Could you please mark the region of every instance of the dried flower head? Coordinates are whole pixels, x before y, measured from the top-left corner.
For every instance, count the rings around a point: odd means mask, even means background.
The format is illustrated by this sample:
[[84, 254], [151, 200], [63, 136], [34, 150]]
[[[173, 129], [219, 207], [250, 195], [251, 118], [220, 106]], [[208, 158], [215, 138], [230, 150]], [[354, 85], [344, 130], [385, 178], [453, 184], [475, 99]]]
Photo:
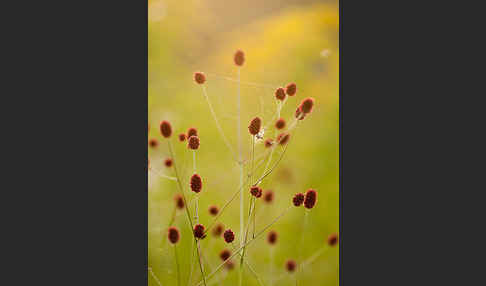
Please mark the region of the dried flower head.
[[205, 73], [199, 72], [195, 72], [194, 74], [194, 78], [195, 82], [199, 84], [203, 84], [206, 80], [206, 78], [204, 74]]
[[161, 122], [160, 127], [161, 135], [162, 133], [163, 137], [168, 138], [171, 136], [172, 132], [171, 124], [167, 121], [165, 120]]
[[338, 234], [336, 233], [334, 233], [330, 235], [329, 236], [327, 241], [329, 246], [334, 247], [338, 242]]
[[183, 209], [185, 205], [183, 197], [179, 194], [176, 194], [174, 197], [174, 199], [176, 203], [176, 207], [179, 209]]
[[184, 142], [186, 139], [186, 134], [185, 133], [181, 133], [180, 135], [179, 133], [179, 140], [180, 142]]
[[269, 244], [273, 245], [276, 244], [278, 236], [277, 232], [275, 231], [270, 231], [267, 236], [267, 240]]
[[314, 104], [314, 99], [310, 97], [307, 98], [302, 101], [302, 102], [300, 107], [303, 113], [307, 114], [311, 112]]
[[261, 126], [261, 119], [258, 117], [256, 117], [252, 119], [249, 126], [248, 127], [249, 131], [251, 135], [256, 135], [260, 132]]
[[286, 268], [288, 272], [293, 272], [295, 270], [296, 266], [296, 262], [294, 260], [290, 259], [286, 261]]
[[287, 95], [292, 96], [294, 96], [295, 95], [297, 90], [296, 85], [295, 83], [289, 83], [286, 87], [286, 91]]
[[275, 92], [275, 96], [277, 99], [282, 101], [285, 100], [286, 94], [285, 95], [285, 91], [282, 87], [278, 87], [280, 88], [277, 88]]
[[262, 195], [262, 189], [260, 187], [256, 186], [252, 186], [250, 189], [251, 196], [252, 195], [256, 197], [256, 198], [260, 198]]
[[198, 136], [198, 132], [196, 128], [192, 127], [188, 129], [187, 134], [187, 138], [191, 137], [192, 136]]
[[205, 227], [201, 224], [196, 224], [194, 227], [194, 236], [199, 239], [201, 239], [205, 237], [204, 233]]
[[171, 167], [173, 164], [173, 160], [170, 158], [166, 158], [168, 159], [165, 159], [164, 163], [166, 167]]
[[295, 113], [295, 118], [299, 120], [303, 120], [305, 118], [306, 114], [302, 112], [301, 107], [302, 106], [298, 106]]
[[224, 261], [226, 261], [231, 255], [231, 251], [227, 249], [223, 249], [220, 253], [220, 258]]
[[310, 209], [311, 209], [315, 206], [317, 199], [317, 193], [315, 190], [311, 189], [310, 189], [306, 192], [305, 197], [304, 204], [305, 208]]
[[188, 139], [188, 148], [193, 150], [197, 150], [199, 148], [200, 142], [199, 137], [195, 136], [190, 136]]
[[284, 145], [288, 142], [290, 138], [290, 134], [285, 132], [280, 134], [277, 137], [277, 141], [280, 145]]
[[213, 205], [214, 206], [210, 206], [209, 208], [209, 212], [212, 216], [216, 216], [217, 215], [219, 211], [218, 207]]
[[274, 199], [274, 192], [271, 190], [266, 190], [263, 196], [264, 201], [267, 203], [271, 203]]
[[223, 236], [226, 243], [230, 243], [234, 241], [235, 236], [233, 231], [230, 229], [226, 229], [228, 230], [224, 231]]
[[267, 138], [269, 139], [266, 139], [264, 143], [266, 148], [268, 148], [272, 146], [273, 144], [273, 139], [271, 138]]
[[284, 119], [282, 118], [280, 118], [276, 121], [275, 126], [278, 129], [283, 129], [285, 127], [286, 123]]
[[300, 193], [296, 193], [298, 194], [295, 194], [293, 198], [293, 202], [294, 206], [298, 207], [302, 205], [304, 201], [305, 197], [304, 194]]
[[227, 260], [229, 261], [226, 261], [225, 266], [226, 269], [228, 270], [232, 270], [234, 268], [234, 264], [231, 260]]
[[224, 229], [224, 225], [220, 223], [219, 223], [213, 228], [212, 232], [213, 236], [217, 237], [221, 236], [221, 233], [222, 235]]
[[149, 140], [149, 146], [153, 148], [156, 148], [157, 147], [159, 143], [157, 139], [153, 138]]
[[170, 226], [168, 230], [168, 237], [169, 241], [173, 244], [176, 244], [179, 240], [180, 237], [179, 232], [177, 228], [173, 226]]
[[202, 181], [201, 177], [197, 174], [193, 174], [191, 177], [190, 182], [190, 186], [192, 191], [196, 193], [198, 193], [201, 191], [202, 187]]
[[237, 50], [234, 55], [234, 61], [237, 66], [242, 66], [244, 64], [245, 60], [245, 55], [243, 51], [241, 50]]

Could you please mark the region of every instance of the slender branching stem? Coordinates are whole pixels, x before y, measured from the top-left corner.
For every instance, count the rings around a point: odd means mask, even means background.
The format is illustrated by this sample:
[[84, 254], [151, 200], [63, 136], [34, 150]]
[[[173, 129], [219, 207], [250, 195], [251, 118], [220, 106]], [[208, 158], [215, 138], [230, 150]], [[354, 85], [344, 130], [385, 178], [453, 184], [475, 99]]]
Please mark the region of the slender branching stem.
[[163, 286], [162, 285], [160, 281], [157, 277], [153, 271], [151, 267], [148, 267], [148, 269], [151, 274], [151, 275], [156, 282], [159, 286]]

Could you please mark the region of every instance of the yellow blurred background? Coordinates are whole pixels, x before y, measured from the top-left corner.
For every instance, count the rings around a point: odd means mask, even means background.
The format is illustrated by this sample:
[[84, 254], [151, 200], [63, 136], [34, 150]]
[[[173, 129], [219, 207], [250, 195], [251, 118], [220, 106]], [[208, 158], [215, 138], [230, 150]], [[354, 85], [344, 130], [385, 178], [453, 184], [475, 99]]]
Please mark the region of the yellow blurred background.
[[[297, 94], [287, 100], [282, 110], [282, 116], [289, 124], [297, 106], [305, 97], [314, 97], [317, 102], [312, 113], [304, 119], [292, 133], [290, 144], [279, 166], [262, 184], [263, 190], [272, 189], [275, 193], [275, 200], [272, 205], [257, 204], [257, 229], [261, 229], [289, 205], [294, 194], [312, 188], [318, 190], [318, 204], [309, 213], [303, 243], [299, 243], [305, 213], [303, 208], [293, 208], [271, 228], [280, 234], [275, 250], [273, 275], [270, 275], [270, 260], [269, 249], [265, 235], [250, 246], [247, 253], [249, 261], [266, 286], [273, 276], [274, 285], [295, 285], [294, 278], [285, 273], [284, 263], [289, 258], [296, 259], [298, 263], [325, 246], [328, 235], [339, 231], [339, 88], [339, 14], [337, 1], [290, 1], [270, 0], [266, 1], [200, 0], [149, 0], [149, 59], [149, 139], [156, 139], [161, 143], [155, 148], [149, 148], [150, 165], [148, 218], [149, 252], [148, 262], [153, 274], [149, 274], [149, 285], [159, 285], [154, 276], [164, 285], [177, 285], [174, 252], [164, 238], [174, 207], [173, 197], [178, 190], [176, 182], [162, 178], [160, 174], [173, 176], [173, 170], [165, 167], [162, 161], [169, 156], [166, 139], [161, 137], [158, 127], [161, 120], [169, 120], [172, 124], [174, 135], [184, 132], [190, 127], [198, 128], [201, 145], [197, 153], [197, 170], [205, 182], [199, 200], [200, 222], [207, 226], [213, 221], [207, 210], [210, 205], [222, 206], [237, 190], [239, 182], [239, 168], [217, 130], [200, 86], [194, 83], [193, 73], [200, 70], [208, 76], [205, 86], [225, 134], [236, 151], [237, 146], [236, 115], [237, 69], [233, 62], [233, 54], [238, 48], [245, 52], [246, 60], [241, 72], [241, 119], [244, 158], [248, 158], [251, 148], [247, 127], [252, 117], [260, 116], [267, 127], [265, 137], [275, 136], [272, 119], [276, 111], [275, 88], [294, 81], [297, 85]], [[298, 276], [299, 285], [338, 285], [339, 247], [328, 249]], [[177, 247], [183, 285], [187, 285], [191, 261], [192, 235], [188, 228], [185, 213], [179, 211], [174, 224], [181, 230], [181, 240]], [[200, 242], [207, 262], [206, 269], [212, 269], [221, 263], [219, 252], [228, 245], [221, 240], [209, 236]], [[192, 153], [173, 136], [172, 142], [186, 187], [192, 171]], [[239, 235], [239, 201], [237, 198], [221, 217], [221, 222]], [[219, 285], [238, 285], [238, 262], [232, 271], [223, 270], [209, 282]], [[243, 285], [259, 285], [256, 279], [246, 270]], [[199, 269], [195, 266], [191, 285], [196, 285], [200, 278]], [[266, 151], [262, 144], [256, 144], [257, 157]], [[245, 189], [245, 208], [248, 207], [248, 197]], [[186, 188], [189, 201], [194, 197]]]

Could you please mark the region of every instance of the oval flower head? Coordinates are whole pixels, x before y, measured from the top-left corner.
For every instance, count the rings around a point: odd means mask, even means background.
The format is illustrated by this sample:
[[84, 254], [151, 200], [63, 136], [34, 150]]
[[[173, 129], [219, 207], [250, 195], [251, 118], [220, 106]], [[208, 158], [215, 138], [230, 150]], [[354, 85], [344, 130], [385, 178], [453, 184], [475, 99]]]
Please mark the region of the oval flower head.
[[190, 186], [192, 191], [196, 193], [198, 193], [201, 191], [202, 187], [202, 181], [201, 177], [197, 174], [193, 174], [191, 177], [190, 182]]
[[275, 231], [270, 231], [268, 234], [267, 239], [268, 243], [272, 245], [276, 244], [278, 236], [277, 232]]
[[226, 261], [231, 255], [231, 251], [227, 249], [223, 249], [220, 253], [220, 258], [224, 261]]
[[197, 84], [202, 84], [206, 81], [206, 77], [205, 77], [204, 73], [200, 72], [195, 72], [194, 75], [194, 79]]
[[294, 96], [296, 94], [297, 88], [295, 83], [289, 83], [286, 87], [286, 91], [287, 95], [292, 96]]
[[183, 209], [185, 205], [183, 198], [180, 194], [176, 194], [174, 197], [174, 199], [176, 203], [176, 207], [179, 209]]
[[315, 190], [311, 189], [310, 189], [306, 192], [305, 197], [304, 204], [305, 208], [310, 209], [312, 209], [315, 205], [317, 201], [317, 193]]
[[294, 206], [298, 207], [301, 206], [304, 201], [305, 197], [304, 194], [300, 193], [296, 193], [298, 194], [295, 194], [293, 198], [293, 202]]
[[187, 134], [187, 138], [191, 137], [192, 136], [198, 136], [198, 133], [196, 128], [192, 127], [188, 129]]
[[296, 267], [296, 262], [294, 260], [290, 259], [286, 261], [286, 268], [288, 272], [294, 272], [294, 271]]
[[234, 241], [235, 236], [232, 230], [231, 229], [227, 229], [224, 233], [223, 236], [226, 243], [230, 243]]
[[285, 95], [285, 90], [281, 87], [280, 87], [275, 91], [275, 95], [276, 99], [280, 100], [281, 101], [285, 100], [286, 94]]
[[245, 55], [243, 51], [241, 50], [237, 50], [234, 55], [234, 61], [237, 66], [243, 66], [243, 65], [245, 61]]
[[173, 226], [170, 226], [168, 230], [168, 238], [170, 242], [170, 243], [175, 244], [179, 241], [180, 236], [179, 232], [177, 228]]
[[220, 223], [219, 223], [214, 227], [212, 232], [213, 236], [218, 237], [222, 235], [224, 229], [224, 225]]
[[161, 122], [160, 127], [161, 135], [162, 133], [163, 137], [168, 138], [171, 136], [172, 132], [171, 124], [167, 121], [165, 120]]
[[260, 131], [261, 127], [261, 123], [262, 123], [260, 118], [258, 117], [256, 117], [252, 119], [249, 126], [248, 127], [249, 131], [251, 135], [257, 135]]
[[307, 114], [311, 112], [314, 105], [315, 100], [313, 98], [309, 97], [305, 99], [302, 102], [300, 107], [302, 112], [305, 114]]
[[338, 234], [336, 233], [334, 233], [330, 235], [329, 236], [327, 241], [329, 246], [333, 247], [334, 246], [338, 243]]
[[217, 215], [219, 211], [218, 207], [213, 205], [214, 206], [210, 206], [209, 208], [209, 212], [212, 216], [216, 216]]
[[202, 224], [198, 224], [194, 226], [194, 230], [193, 232], [195, 237], [199, 239], [201, 239], [205, 237], [204, 232], [205, 228]]
[[251, 195], [252, 195], [257, 198], [260, 198], [262, 195], [262, 190], [261, 188], [256, 186], [252, 186], [250, 189], [250, 191]]
[[188, 138], [188, 148], [193, 150], [197, 150], [198, 149], [200, 145], [200, 141], [198, 137], [194, 135]]
[[184, 142], [186, 139], [186, 134], [185, 133], [181, 133], [180, 135], [179, 133], [179, 140], [180, 142]]

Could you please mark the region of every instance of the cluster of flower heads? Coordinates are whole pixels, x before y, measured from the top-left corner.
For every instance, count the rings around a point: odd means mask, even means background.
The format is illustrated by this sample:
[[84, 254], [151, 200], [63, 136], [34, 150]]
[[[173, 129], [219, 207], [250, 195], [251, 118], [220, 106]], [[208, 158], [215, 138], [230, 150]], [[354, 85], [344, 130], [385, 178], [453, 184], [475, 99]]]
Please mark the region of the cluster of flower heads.
[[312, 209], [315, 205], [317, 201], [317, 192], [313, 189], [308, 189], [304, 196], [304, 194], [303, 193], [299, 193], [295, 194], [292, 200], [294, 206], [298, 207], [304, 204], [305, 208], [310, 209]]

